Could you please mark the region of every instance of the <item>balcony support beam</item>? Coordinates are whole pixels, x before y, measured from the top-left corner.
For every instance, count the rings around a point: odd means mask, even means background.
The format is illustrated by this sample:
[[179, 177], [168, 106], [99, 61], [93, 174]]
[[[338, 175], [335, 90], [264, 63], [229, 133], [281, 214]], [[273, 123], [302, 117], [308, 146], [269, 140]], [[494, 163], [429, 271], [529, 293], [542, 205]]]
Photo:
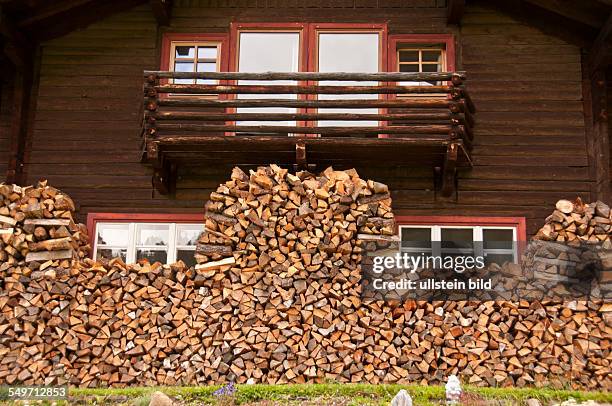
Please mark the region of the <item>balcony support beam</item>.
[[306, 150], [306, 146], [305, 141], [301, 140], [297, 142], [296, 143], [295, 147], [296, 153], [296, 164], [297, 168], [295, 169], [303, 169], [307, 165]]
[[458, 157], [458, 151], [459, 147], [457, 143], [452, 143], [447, 146], [446, 156], [443, 164], [441, 176], [441, 188], [440, 192], [443, 197], [450, 197], [455, 190], [456, 178], [456, 169]]
[[447, 24], [459, 24], [463, 16], [465, 8], [466, 0], [448, 0], [447, 5]]
[[150, 0], [150, 5], [157, 22], [159, 26], [167, 26], [170, 24], [172, 5], [172, 0]]

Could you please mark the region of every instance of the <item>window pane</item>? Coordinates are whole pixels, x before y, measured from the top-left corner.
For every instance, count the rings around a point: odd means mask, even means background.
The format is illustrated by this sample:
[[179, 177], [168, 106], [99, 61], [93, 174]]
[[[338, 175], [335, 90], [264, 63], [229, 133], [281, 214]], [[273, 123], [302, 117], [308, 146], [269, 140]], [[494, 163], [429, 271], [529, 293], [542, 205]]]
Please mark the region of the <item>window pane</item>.
[[97, 239], [97, 245], [105, 245], [125, 247], [127, 248], [128, 242], [128, 236], [129, 224], [98, 224], [97, 227], [98, 234]]
[[137, 246], [167, 246], [169, 238], [169, 225], [143, 224], [137, 224], [137, 235], [136, 242]]
[[101, 247], [97, 249], [96, 256], [97, 260], [103, 259], [107, 259], [109, 260], [114, 258], [119, 257], [125, 262], [127, 257], [127, 249], [103, 248]]
[[[374, 73], [379, 71], [379, 59], [380, 54], [378, 33], [320, 33], [319, 37], [318, 52], [318, 72], [351, 72]], [[317, 123], [320, 126], [376, 126], [379, 122], [373, 121], [322, 121]], [[354, 94], [356, 95], [320, 95], [318, 99], [325, 100], [339, 99], [343, 100], [352, 99], [377, 99], [379, 95]], [[318, 111], [328, 113], [351, 113], [374, 114], [379, 113], [378, 109], [345, 109], [325, 108]], [[343, 82], [327, 81], [325, 85], [360, 86], [377, 86], [378, 82], [353, 82], [347, 81]]]
[[217, 47], [198, 47], [198, 58], [201, 59], [216, 59], [217, 57]]
[[489, 265], [493, 263], [500, 265], [502, 265], [507, 262], [511, 262], [510, 263], [514, 261], [513, 255], [511, 254], [485, 254], [485, 265]]
[[[300, 47], [300, 34], [296, 32], [241, 32], [240, 37], [238, 68], [239, 72], [264, 72], [268, 71], [279, 72], [297, 72], [299, 67]], [[257, 108], [238, 108], [237, 113], [296, 113], [296, 108], [270, 107]], [[297, 99], [297, 95], [286, 94], [282, 95], [269, 94], [265, 95], [261, 94], [239, 94], [238, 99]], [[237, 125], [277, 125], [296, 126], [296, 121], [278, 121], [274, 122], [254, 121], [239, 121]], [[295, 85], [296, 81], [248, 81], [242, 80], [237, 83], [243, 85]]]
[[197, 242], [199, 236], [203, 230], [203, 226], [199, 225], [177, 225], [177, 229], [176, 246], [196, 246]]
[[194, 58], [195, 54], [195, 47], [191, 46], [176, 46], [175, 49], [175, 58]]
[[460, 248], [473, 249], [473, 232], [472, 228], [468, 229], [441, 228], [441, 244], [442, 248]]
[[402, 248], [431, 248], [431, 228], [405, 228], [401, 227], [401, 241]]
[[422, 72], [437, 72], [441, 70], [441, 65], [435, 64], [423, 64], [422, 67]]
[[177, 261], [179, 260], [183, 261], [186, 265], [190, 267], [195, 265], [196, 264], [195, 257], [195, 252], [192, 250], [177, 250]]
[[216, 63], [208, 62], [204, 63], [198, 63], [197, 66], [197, 71], [200, 72], [214, 72], [218, 69]]
[[419, 65], [415, 64], [403, 64], [399, 66], [400, 70], [400, 72], [410, 72], [414, 73], [415, 72], [419, 72]]
[[428, 50], [424, 50], [423, 52], [422, 50], [422, 61], [425, 62], [438, 62], [438, 64], [441, 60], [441, 51]]
[[415, 50], [409, 50], [411, 51], [404, 50], [400, 50], [399, 53], [399, 61], [402, 62], [418, 62], [419, 60], [419, 51]]
[[194, 63], [190, 62], [177, 62], [176, 61], [174, 70], [178, 72], [193, 72], [194, 68]]
[[242, 72], [264, 72], [268, 71], [285, 72], [298, 72], [298, 66], [300, 33], [271, 33], [241, 32], [240, 37], [239, 62], [239, 70]]
[[513, 230], [509, 229], [484, 229], [483, 231], [484, 249], [514, 249], [513, 238]]
[[150, 250], [138, 249], [136, 252], [136, 257], [137, 261], [144, 259], [147, 259], [151, 263], [158, 262], [163, 263], [167, 263], [167, 250]]

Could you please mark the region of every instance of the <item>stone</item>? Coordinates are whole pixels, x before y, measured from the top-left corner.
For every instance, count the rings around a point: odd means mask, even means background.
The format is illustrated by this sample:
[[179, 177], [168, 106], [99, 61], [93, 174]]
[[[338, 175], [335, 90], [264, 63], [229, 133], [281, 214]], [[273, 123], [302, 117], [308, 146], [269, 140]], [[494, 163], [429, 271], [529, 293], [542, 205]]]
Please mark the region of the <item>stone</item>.
[[537, 399], [533, 398], [531, 398], [526, 401], [526, 406], [542, 406], [541, 402]]
[[149, 406], [173, 406], [174, 402], [166, 395], [163, 392], [157, 391], [150, 395], [150, 401]]
[[393, 399], [391, 403], [391, 406], [413, 406], [412, 399], [410, 396], [406, 391], [402, 389], [396, 395]]

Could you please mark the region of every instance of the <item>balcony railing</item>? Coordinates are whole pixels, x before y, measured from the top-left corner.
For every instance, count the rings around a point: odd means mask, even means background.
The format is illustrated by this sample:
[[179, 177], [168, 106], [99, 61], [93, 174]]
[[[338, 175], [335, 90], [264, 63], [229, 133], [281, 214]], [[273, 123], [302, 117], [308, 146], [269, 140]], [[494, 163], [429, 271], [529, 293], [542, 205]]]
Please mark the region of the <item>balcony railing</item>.
[[342, 149], [346, 153], [358, 147], [436, 146], [442, 147], [456, 156], [459, 149], [468, 163], [471, 148], [474, 106], [464, 86], [466, 75], [462, 72], [414, 73], [292, 73], [270, 72], [261, 73], [221, 72], [189, 73], [184, 72], [144, 71], [144, 136], [146, 159], [159, 169], [169, 162], [180, 161], [181, 155], [193, 157], [193, 153], [200, 148], [209, 152], [221, 144], [226, 152], [230, 145], [252, 148], [257, 143], [266, 143], [273, 151], [275, 145], [283, 151], [293, 144], [295, 151], [295, 164], [302, 165], [309, 162], [305, 154], [306, 146], [324, 145]]

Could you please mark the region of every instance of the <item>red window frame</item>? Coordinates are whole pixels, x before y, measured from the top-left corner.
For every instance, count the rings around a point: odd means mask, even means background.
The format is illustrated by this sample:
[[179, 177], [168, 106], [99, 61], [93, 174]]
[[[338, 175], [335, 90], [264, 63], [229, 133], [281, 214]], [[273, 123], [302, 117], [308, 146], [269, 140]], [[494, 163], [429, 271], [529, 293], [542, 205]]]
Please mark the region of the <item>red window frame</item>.
[[[162, 37], [161, 52], [160, 70], [164, 71], [168, 71], [172, 70], [170, 66], [172, 42], [182, 41], [189, 42], [216, 42], [220, 43], [219, 60], [220, 71], [228, 71], [229, 65], [230, 43], [229, 35], [224, 33], [164, 33]], [[163, 84], [170, 82], [166, 79], [159, 81]], [[167, 97], [167, 94], [162, 94], [161, 97]], [[223, 84], [223, 80], [218, 83]]]
[[396, 70], [397, 62], [397, 51], [398, 45], [405, 43], [414, 44], [444, 44], [445, 48], [446, 70], [450, 72], [456, 71], [455, 39], [453, 34], [394, 34], [388, 36], [388, 64], [389, 69]]
[[523, 242], [527, 240], [526, 223], [525, 217], [482, 217], [460, 216], [404, 216], [400, 215], [395, 217], [397, 226], [421, 225], [455, 226], [474, 226], [497, 227], [516, 227], [516, 235], [518, 242]]
[[[379, 70], [383, 72], [387, 71], [387, 45], [388, 29], [386, 23], [282, 23], [244, 23], [236, 22], [230, 24], [230, 49], [229, 66], [231, 71], [238, 71], [239, 43], [239, 32], [244, 31], [259, 31], [300, 32], [299, 72], [316, 72], [318, 67], [317, 54], [317, 41], [319, 32], [380, 32], [380, 51]], [[316, 95], [305, 95], [299, 94], [298, 99], [306, 100], [313, 100]], [[315, 124], [304, 122], [298, 122], [297, 125], [307, 127]], [[300, 113], [307, 113], [311, 110], [303, 108], [296, 110]], [[299, 82], [300, 85], [314, 85], [316, 82]]]
[[186, 213], [174, 213], [170, 214], [166, 213], [103, 213], [93, 212], [87, 214], [87, 227], [89, 236], [90, 244], [92, 251], [91, 253], [92, 259], [94, 254], [93, 250], [96, 236], [96, 228], [98, 223], [110, 222], [115, 223], [195, 223], [204, 224], [204, 214]]

